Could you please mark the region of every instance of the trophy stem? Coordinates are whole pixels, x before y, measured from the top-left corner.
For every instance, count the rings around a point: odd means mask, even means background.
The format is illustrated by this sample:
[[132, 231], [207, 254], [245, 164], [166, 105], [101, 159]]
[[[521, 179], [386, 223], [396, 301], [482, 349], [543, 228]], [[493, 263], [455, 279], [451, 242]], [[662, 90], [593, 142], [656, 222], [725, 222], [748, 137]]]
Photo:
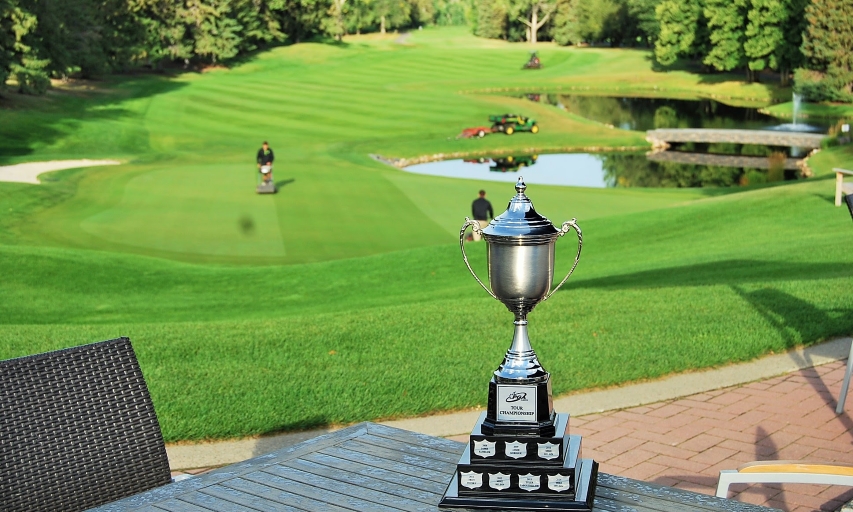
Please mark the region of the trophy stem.
[[506, 353], [504, 360], [494, 373], [498, 382], [524, 384], [547, 381], [549, 375], [540, 364], [537, 356], [531, 345], [528, 335], [526, 315], [517, 314], [514, 322], [515, 328], [512, 344]]
[[520, 355], [524, 353], [533, 351], [528, 335], [526, 316], [517, 316], [516, 320], [513, 322], [515, 326], [514, 334], [511, 346], [507, 352]]

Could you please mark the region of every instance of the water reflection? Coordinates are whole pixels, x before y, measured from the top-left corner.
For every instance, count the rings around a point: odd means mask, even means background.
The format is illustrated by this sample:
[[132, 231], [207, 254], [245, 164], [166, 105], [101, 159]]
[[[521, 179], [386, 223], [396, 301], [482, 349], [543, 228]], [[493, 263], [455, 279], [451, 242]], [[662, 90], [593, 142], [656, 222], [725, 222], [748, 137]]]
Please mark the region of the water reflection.
[[503, 155], [492, 158], [482, 158], [470, 160], [447, 160], [409, 166], [402, 170], [409, 172], [437, 176], [516, 183], [517, 178], [516, 173], [523, 169], [525, 180], [528, 184], [572, 186], [602, 188], [608, 186], [604, 179], [602, 162], [599, 156], [586, 153], [566, 153], [562, 154], [530, 155]]
[[[746, 155], [739, 154], [721, 155], [690, 153], [677, 153], [678, 159], [661, 158], [643, 153], [575, 153], [532, 155], [506, 155], [465, 160], [449, 160], [413, 165], [402, 169], [407, 172], [447, 177], [506, 182], [514, 182], [521, 171], [529, 184], [572, 186], [597, 188], [614, 187], [653, 187], [657, 188], [710, 187], [731, 187], [797, 179], [800, 174], [795, 161], [782, 152], [767, 150], [766, 154]], [[665, 152], [657, 155], [669, 155], [674, 152]]]
[[[732, 106], [710, 99], [688, 100], [656, 98], [597, 96], [528, 93], [523, 96], [531, 101], [548, 103], [585, 118], [626, 130], [644, 131], [662, 128], [707, 128], [730, 129], [774, 129], [780, 125], [780, 121], [774, 117], [761, 113], [758, 108]], [[816, 129], [825, 131], [828, 126], [816, 126]]]

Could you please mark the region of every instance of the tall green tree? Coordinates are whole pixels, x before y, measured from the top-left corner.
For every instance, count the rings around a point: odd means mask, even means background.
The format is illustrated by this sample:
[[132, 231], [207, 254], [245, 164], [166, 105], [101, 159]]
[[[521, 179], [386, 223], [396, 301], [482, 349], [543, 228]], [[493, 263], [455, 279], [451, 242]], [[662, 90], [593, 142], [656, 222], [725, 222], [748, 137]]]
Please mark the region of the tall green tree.
[[324, 33], [323, 24], [330, 8], [330, 0], [287, 0], [277, 17], [283, 32], [288, 35], [290, 41], [298, 43], [316, 35]]
[[803, 36], [802, 51], [806, 61], [806, 68], [813, 71], [810, 81], [805, 79], [806, 74], [799, 74], [797, 87], [802, 89], [808, 81], [811, 99], [820, 100], [825, 99], [847, 101], [853, 100], [853, 21], [853, 0], [813, 0], [806, 9], [807, 28]]
[[672, 65], [679, 57], [692, 58], [704, 58], [709, 48], [707, 21], [704, 14], [704, 5], [703, 0], [665, 0], [656, 7], [656, 18], [659, 23], [660, 31], [654, 47], [655, 59], [663, 65]]
[[448, 26], [455, 25], [463, 25], [466, 23], [469, 9], [467, 3], [463, 0], [434, 0], [435, 10], [435, 23], [438, 25]]
[[410, 23], [412, 6], [407, 0], [374, 0], [374, 6], [375, 14], [379, 21], [380, 29], [380, 33], [384, 33], [389, 29], [394, 29], [402, 27]]
[[787, 2], [780, 0], [751, 0], [747, 16], [748, 21], [745, 33], [744, 52], [747, 58], [749, 69], [756, 73], [768, 68], [774, 70], [778, 70], [780, 66], [780, 52], [785, 40], [783, 31], [787, 20], [790, 15]]
[[[749, 0], [705, 0], [704, 14], [707, 19], [711, 48], [703, 60], [704, 63], [720, 71], [729, 71], [746, 67], [747, 58], [744, 48], [744, 44], [747, 38], [746, 31], [748, 20]], [[747, 79], [752, 81], [754, 73], [747, 68]]]
[[241, 52], [252, 51], [265, 45], [282, 42], [287, 38], [281, 29], [281, 25], [276, 15], [283, 10], [287, 0], [232, 0], [234, 16], [237, 22], [241, 27], [241, 42], [239, 48]]
[[187, 32], [192, 41], [192, 49], [193, 55], [208, 59], [213, 63], [236, 56], [239, 50], [242, 39], [241, 32], [242, 28], [235, 18], [231, 16], [231, 4], [226, 0], [186, 0], [183, 8], [178, 10], [178, 15], [187, 22], [188, 28]]
[[508, 6], [504, 0], [477, 0], [475, 36], [498, 39], [506, 39], [507, 35], [508, 15]]
[[38, 21], [35, 15], [24, 8], [18, 0], [3, 0], [0, 4], [0, 58], [0, 87], [4, 87], [6, 81], [10, 75], [15, 79], [19, 92], [31, 94], [43, 93], [50, 86], [49, 75], [49, 60], [40, 55], [36, 45], [39, 41], [36, 32]]
[[552, 34], [554, 41], [561, 45], [577, 44], [582, 41], [579, 31], [578, 6], [580, 0], [556, 0]]
[[630, 40], [637, 34], [636, 29], [628, 21], [628, 6], [623, 0], [580, 0], [578, 4], [578, 31], [582, 40], [589, 42], [608, 42], [614, 46], [618, 46], [626, 39]]
[[777, 51], [781, 81], [784, 86], [789, 84], [791, 71], [803, 65], [804, 57], [801, 49], [803, 38], [803, 34], [807, 26], [805, 14], [806, 5], [810, 4], [809, 0], [787, 0], [789, 15], [783, 26], [782, 30], [784, 39]]
[[435, 20], [437, 7], [434, 0], [409, 0], [412, 6], [411, 11], [411, 22], [413, 26], [428, 26], [433, 24]]
[[349, 33], [361, 34], [361, 32], [374, 26], [376, 19], [372, 4], [374, 0], [349, 0], [349, 5], [346, 11], [345, 18], [346, 26]]
[[640, 36], [646, 46], [652, 46], [658, 38], [660, 31], [660, 25], [656, 15], [656, 9], [662, 0], [627, 0], [628, 14], [632, 25], [640, 32]]

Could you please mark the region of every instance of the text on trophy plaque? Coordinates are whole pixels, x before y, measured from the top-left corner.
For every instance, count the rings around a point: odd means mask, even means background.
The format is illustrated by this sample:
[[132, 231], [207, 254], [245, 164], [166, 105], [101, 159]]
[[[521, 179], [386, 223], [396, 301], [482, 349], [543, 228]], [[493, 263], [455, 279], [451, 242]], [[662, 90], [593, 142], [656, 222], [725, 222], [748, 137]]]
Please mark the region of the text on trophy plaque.
[[519, 475], [519, 488], [528, 492], [536, 490], [540, 488], [540, 475], [527, 474], [525, 475]]
[[497, 473], [495, 474], [489, 473], [489, 487], [497, 490], [501, 490], [506, 489], [510, 487], [510, 474]]
[[548, 488], [554, 491], [560, 492], [563, 491], [568, 491], [571, 487], [571, 475], [563, 475], [560, 474], [556, 475], [548, 475]]
[[474, 472], [461, 472], [460, 477], [461, 484], [465, 487], [473, 489], [481, 487], [483, 482], [483, 474]]
[[555, 443], [549, 443], [538, 443], [538, 457], [544, 459], [549, 460], [558, 458], [560, 454], [560, 445]]
[[493, 457], [496, 453], [496, 442], [490, 442], [486, 440], [481, 441], [474, 441], [474, 452], [477, 456], [484, 457]]
[[505, 421], [535, 423], [537, 422], [537, 386], [510, 385], [497, 385], [498, 404], [497, 417], [498, 421]]
[[527, 454], [527, 443], [518, 442], [517, 440], [513, 442], [505, 442], [505, 454], [509, 457], [515, 459], [524, 458]]

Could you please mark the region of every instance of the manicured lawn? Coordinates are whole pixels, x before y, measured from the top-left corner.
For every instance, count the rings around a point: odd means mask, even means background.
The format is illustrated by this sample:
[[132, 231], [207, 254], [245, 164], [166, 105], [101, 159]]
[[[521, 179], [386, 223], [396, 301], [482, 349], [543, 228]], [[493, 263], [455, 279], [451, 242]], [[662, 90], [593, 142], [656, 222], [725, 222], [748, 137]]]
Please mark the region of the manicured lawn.
[[[780, 93], [770, 88], [679, 72], [657, 73], [642, 51], [541, 47], [544, 71], [521, 72], [528, 46], [475, 39], [456, 28], [414, 33], [405, 47], [376, 36], [352, 39], [344, 46], [304, 44], [267, 51], [232, 69], [172, 77], [124, 77], [91, 90], [56, 92], [46, 99], [19, 101], [0, 113], [0, 159], [3, 163], [64, 158], [122, 158], [127, 165], [57, 172], [43, 177], [44, 185], [0, 184], [0, 359], [124, 335], [133, 339], [167, 440], [220, 438], [485, 405], [486, 382], [511, 340], [511, 314], [480, 289], [463, 266], [456, 239], [476, 190], [485, 187], [499, 212], [513, 191], [510, 185], [412, 175], [375, 162], [369, 153], [398, 157], [464, 151], [645, 146], [644, 134], [611, 129], [526, 100], [481, 93], [488, 89], [599, 87], [609, 90], [727, 96], [743, 102]], [[556, 223], [577, 216], [585, 237], [584, 255], [570, 285], [531, 314], [531, 337], [543, 363], [553, 374], [556, 394], [748, 359], [852, 330], [848, 237], [853, 237], [848, 212], [832, 206], [833, 183], [828, 168], [853, 164], [853, 153], [835, 147], [813, 158], [818, 180], [728, 193], [698, 190], [587, 189], [539, 186], [528, 189], [538, 209]], [[516, 111], [538, 118], [543, 133], [454, 141], [462, 127], [483, 124], [490, 113]], [[253, 154], [264, 138], [276, 149], [279, 195], [255, 196]], [[557, 274], [567, 271], [573, 252], [573, 239], [559, 241]], [[471, 256], [482, 275], [486, 263], [482, 245], [471, 245]]]
[[[797, 122], [802, 121], [802, 118], [834, 119], [843, 118], [849, 118], [853, 117], [853, 105], [845, 104], [802, 103], [797, 115], [802, 117]], [[793, 117], [793, 103], [789, 101], [790, 102], [780, 103], [762, 109], [769, 114], [777, 117], [789, 119]]]

